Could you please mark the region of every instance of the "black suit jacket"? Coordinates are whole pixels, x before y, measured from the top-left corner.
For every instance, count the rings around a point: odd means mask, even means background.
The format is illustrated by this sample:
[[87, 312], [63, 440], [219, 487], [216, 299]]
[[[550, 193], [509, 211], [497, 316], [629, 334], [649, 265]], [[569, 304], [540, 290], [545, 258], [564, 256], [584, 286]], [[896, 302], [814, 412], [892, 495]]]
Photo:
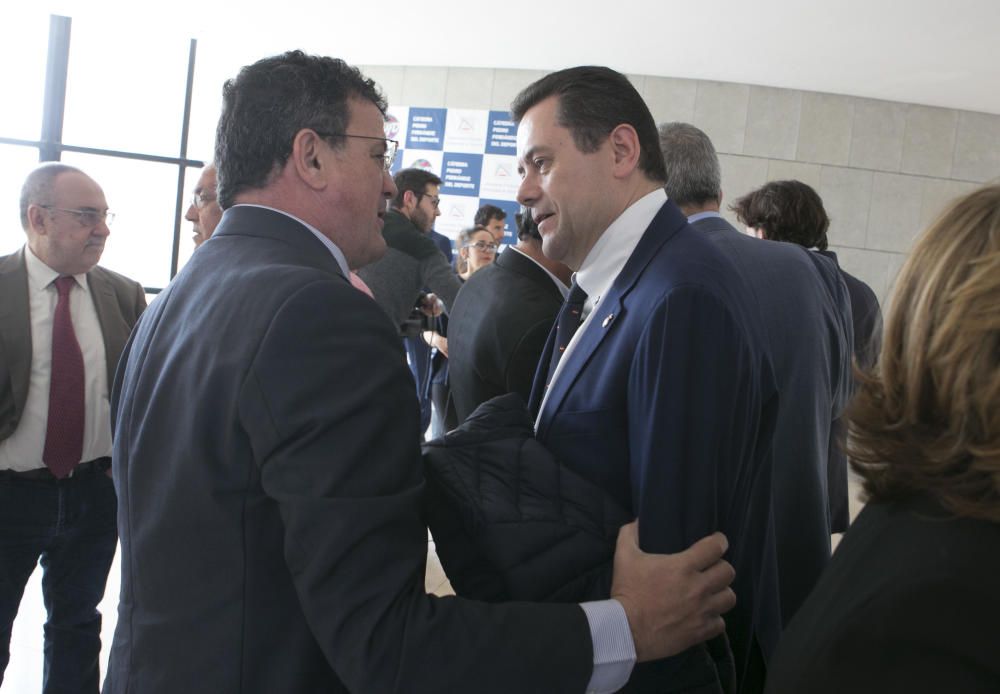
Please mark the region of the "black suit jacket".
[[938, 694], [943, 693], [994, 694], [1000, 690], [1000, 636], [996, 633], [1000, 614], [1000, 594], [995, 587], [1000, 569], [1000, 524], [981, 520], [955, 518], [929, 499], [918, 499], [892, 504], [869, 504], [847, 531], [823, 577], [791, 623], [783, 637], [769, 675], [767, 694]]
[[[0, 337], [0, 441], [8, 438], [18, 427], [25, 405], [30, 377], [32, 350], [27, 270], [24, 255], [27, 250], [23, 248], [16, 253], [0, 258]], [[100, 267], [96, 267], [86, 274], [104, 340], [109, 391], [122, 350], [136, 321], [146, 306], [145, 295], [141, 286], [136, 282], [119, 274]]]
[[535, 262], [521, 253], [509, 248], [497, 257], [495, 262], [473, 274], [459, 292], [450, 316], [449, 339], [450, 383], [459, 421], [463, 421], [482, 403], [498, 395], [515, 392], [527, 400], [538, 361], [549, 332], [563, 301], [563, 296], [548, 274]]
[[585, 615], [576, 605], [486, 605], [455, 598], [436, 599], [423, 592], [427, 537], [421, 509], [424, 484], [419, 454], [418, 407], [398, 335], [377, 304], [349, 284], [329, 252], [305, 227], [286, 215], [257, 207], [239, 206], [227, 210], [216, 232], [143, 316], [128, 346], [113, 398], [116, 427], [115, 452], [123, 574], [119, 618], [105, 690], [112, 693], [339, 692], [583, 691], [591, 672], [591, 643]]
[[[857, 366], [863, 370], [871, 370], [877, 361], [882, 341], [882, 317], [878, 300], [873, 290], [865, 283], [840, 268], [841, 275], [848, 289], [852, 310], [854, 341], [854, 355]], [[831, 475], [830, 479], [831, 501], [840, 500], [839, 504], [832, 506], [833, 529], [836, 533], [846, 531], [850, 520], [848, 493], [846, 443], [847, 431], [846, 421], [842, 418], [835, 421], [830, 445]], [[815, 251], [820, 254], [839, 264], [836, 254], [829, 251]]]
[[846, 485], [829, 485], [830, 475], [846, 480], [846, 461], [829, 456], [832, 424], [845, 407], [852, 389], [852, 331], [850, 298], [835, 263], [794, 244], [760, 240], [742, 234], [721, 217], [705, 217], [691, 224], [732, 260], [758, 304], [779, 391], [778, 412], [773, 441], [773, 468], [775, 531], [783, 625], [787, 623], [814, 586], [831, 555], [832, 509], [846, 505]]

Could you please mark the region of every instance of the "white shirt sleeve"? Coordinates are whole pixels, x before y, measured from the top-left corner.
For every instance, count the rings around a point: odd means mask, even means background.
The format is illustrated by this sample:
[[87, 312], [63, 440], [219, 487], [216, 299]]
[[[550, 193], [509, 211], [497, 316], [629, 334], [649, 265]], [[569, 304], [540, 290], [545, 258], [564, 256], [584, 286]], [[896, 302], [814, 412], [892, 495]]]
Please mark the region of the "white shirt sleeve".
[[618, 601], [613, 599], [579, 604], [586, 614], [593, 644], [594, 669], [586, 690], [588, 694], [604, 694], [616, 691], [626, 684], [636, 661], [636, 655], [629, 625], [624, 609]]

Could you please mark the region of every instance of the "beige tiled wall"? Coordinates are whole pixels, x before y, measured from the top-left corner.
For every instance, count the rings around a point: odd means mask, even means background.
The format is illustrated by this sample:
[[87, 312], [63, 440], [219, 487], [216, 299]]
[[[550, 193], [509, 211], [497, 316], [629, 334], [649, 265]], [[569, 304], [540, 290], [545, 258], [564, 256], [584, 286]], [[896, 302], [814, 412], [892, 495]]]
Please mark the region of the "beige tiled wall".
[[[708, 81], [629, 74], [629, 78], [644, 97], [657, 122], [679, 120], [695, 124], [709, 134], [719, 152], [723, 176], [724, 205], [770, 180], [796, 178], [812, 185], [823, 198], [831, 218], [830, 241], [846, 269], [869, 283], [885, 304], [894, 279], [917, 233], [932, 221], [948, 200], [974, 189], [983, 182], [1000, 180], [1000, 116], [829, 94]], [[376, 66], [361, 69], [380, 84], [391, 103], [414, 106], [505, 109], [519, 90], [545, 73], [533, 70]]]

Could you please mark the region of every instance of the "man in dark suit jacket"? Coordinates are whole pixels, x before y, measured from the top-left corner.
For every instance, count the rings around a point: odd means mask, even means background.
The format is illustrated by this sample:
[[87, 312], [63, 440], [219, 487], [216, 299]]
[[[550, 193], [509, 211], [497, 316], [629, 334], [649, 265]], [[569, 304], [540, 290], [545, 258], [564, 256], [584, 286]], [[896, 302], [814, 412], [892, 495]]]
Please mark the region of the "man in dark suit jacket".
[[451, 314], [449, 329], [451, 387], [459, 422], [464, 421], [482, 402], [499, 395], [515, 391], [527, 401], [542, 349], [567, 292], [571, 273], [565, 265], [550, 260], [542, 254], [541, 238], [529, 210], [517, 215], [518, 242], [493, 263], [472, 275], [460, 291]]
[[[424, 594], [427, 537], [421, 511], [423, 484], [419, 455], [418, 411], [397, 330], [376, 303], [348, 284], [347, 271], [375, 260], [385, 249], [381, 220], [395, 188], [388, 173], [396, 144], [383, 138], [385, 104], [372, 82], [341, 61], [292, 52], [258, 61], [226, 83], [216, 151], [223, 222], [138, 324], [126, 351], [113, 396], [123, 571], [120, 613], [106, 686], [106, 692], [367, 692], [578, 692], [601, 685], [607, 624], [593, 618], [620, 603], [631, 621], [640, 658], [674, 651], [713, 633], [718, 624], [694, 613], [720, 613], [729, 597], [717, 587], [727, 567], [712, 563], [712, 544], [720, 555], [725, 545], [717, 536], [676, 557], [641, 555], [632, 544], [618, 554], [617, 600], [583, 605], [487, 605]], [[678, 628], [662, 629], [699, 590], [715, 595], [685, 608]], [[659, 625], [655, 638], [644, 626], [648, 619]], [[691, 568], [699, 560], [711, 567], [705, 573]]]
[[783, 626], [788, 622], [810, 592], [831, 557], [832, 510], [846, 504], [846, 488], [828, 488], [829, 474], [846, 475], [846, 469], [828, 471], [832, 421], [843, 411], [851, 392], [851, 309], [847, 291], [834, 263], [794, 245], [758, 240], [736, 230], [718, 213], [722, 196], [720, 167], [714, 147], [705, 132], [688, 123], [667, 123], [660, 126], [660, 143], [667, 169], [666, 191], [692, 224], [732, 260], [758, 303], [780, 394], [774, 441], [773, 470], [775, 527]]
[[[733, 207], [740, 221], [748, 227], [748, 231], [759, 238], [796, 244], [828, 259], [836, 265], [845, 283], [850, 299], [853, 333], [854, 358], [859, 368], [869, 370], [875, 365], [881, 345], [882, 319], [877, 297], [868, 285], [840, 268], [835, 254], [828, 250], [827, 233], [830, 221], [819, 195], [808, 185], [799, 180], [771, 181], [737, 200]], [[834, 423], [829, 444], [831, 505], [832, 531], [845, 532], [850, 520], [849, 515], [846, 446], [846, 424], [839, 417]]]
[[44, 691], [98, 692], [101, 617], [96, 607], [103, 597], [116, 543], [114, 489], [106, 473], [110, 467], [111, 433], [108, 397], [117, 362], [133, 325], [145, 306], [145, 293], [136, 282], [97, 266], [109, 233], [106, 200], [99, 185], [78, 169], [60, 164], [46, 164], [31, 172], [24, 183], [19, 207], [28, 245], [17, 253], [0, 258], [0, 462], [0, 682], [8, 662], [11, 630], [26, 583], [40, 557], [43, 571], [42, 587], [46, 605]]
[[[517, 154], [522, 178], [518, 200], [533, 211], [547, 256], [576, 270], [573, 289], [542, 356], [531, 399], [538, 440], [574, 471], [605, 489], [620, 505], [638, 515], [641, 546], [650, 551], [671, 551], [703, 533], [722, 529], [731, 539], [738, 605], [726, 618], [740, 692], [757, 691], [762, 687], [764, 660], [776, 644], [780, 623], [771, 518], [770, 447], [778, 395], [755, 307], [737, 269], [701, 234], [694, 231], [663, 192], [665, 172], [652, 115], [626, 77], [606, 68], [576, 68], [551, 74], [526, 88], [514, 101], [511, 114], [519, 122]], [[718, 691], [732, 684], [724, 657], [701, 646], [678, 657], [637, 669], [632, 684], [640, 691]], [[584, 321], [572, 338], [563, 329], [573, 311]]]

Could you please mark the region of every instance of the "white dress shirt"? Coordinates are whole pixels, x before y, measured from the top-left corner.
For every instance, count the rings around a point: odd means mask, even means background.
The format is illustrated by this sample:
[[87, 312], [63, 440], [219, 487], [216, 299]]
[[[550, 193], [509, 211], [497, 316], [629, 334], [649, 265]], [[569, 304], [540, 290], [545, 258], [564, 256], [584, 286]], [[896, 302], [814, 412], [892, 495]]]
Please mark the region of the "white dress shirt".
[[577, 343], [589, 324], [593, 315], [598, 312], [602, 297], [610, 288], [631, 256], [646, 230], [667, 199], [665, 191], [661, 188], [657, 188], [632, 204], [617, 218], [599, 238], [574, 276], [574, 281], [588, 294], [582, 313], [584, 319], [567, 346], [553, 374], [549, 376], [549, 385], [539, 411], [539, 418], [547, 403], [548, 395]]
[[[0, 469], [26, 471], [45, 467], [43, 456], [48, 417], [51, 370], [53, 319], [59, 295], [53, 282], [61, 275], [41, 261], [27, 246], [24, 251], [27, 271], [32, 352], [28, 391], [23, 414], [17, 428], [11, 436], [0, 443]], [[107, 363], [103, 336], [86, 273], [73, 276], [76, 282], [69, 294], [71, 321], [82, 353], [85, 372], [85, 412], [83, 446], [80, 463], [111, 455], [112, 445]]]

